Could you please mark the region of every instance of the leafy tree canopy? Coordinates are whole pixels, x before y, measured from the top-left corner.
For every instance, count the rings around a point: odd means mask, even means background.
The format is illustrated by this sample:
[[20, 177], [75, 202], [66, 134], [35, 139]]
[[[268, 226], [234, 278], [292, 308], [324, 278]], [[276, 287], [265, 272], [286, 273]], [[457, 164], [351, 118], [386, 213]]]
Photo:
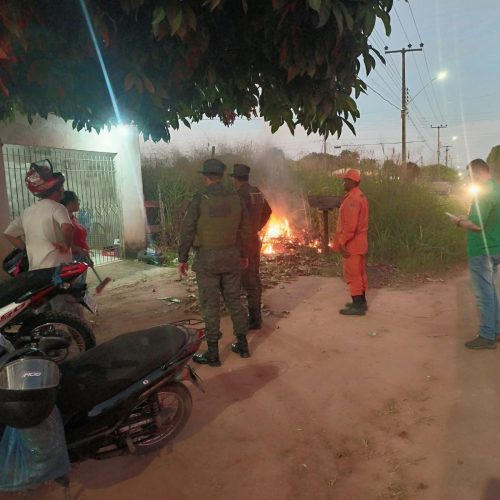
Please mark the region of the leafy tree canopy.
[[498, 178], [500, 178], [500, 145], [495, 145], [497, 146], [493, 146], [486, 160], [489, 165], [493, 170], [494, 175]]
[[[299, 123], [309, 133], [340, 134], [344, 125], [351, 129], [359, 114], [355, 100], [366, 88], [359, 75], [363, 63], [368, 74], [375, 67], [375, 56], [382, 57], [367, 41], [379, 17], [389, 35], [392, 0], [38, 0], [1, 0], [0, 5], [0, 119], [12, 118], [16, 112], [46, 117], [50, 112], [72, 122], [76, 129], [101, 130], [104, 126], [133, 122], [146, 138], [170, 140], [169, 129], [199, 121], [203, 116], [218, 117], [228, 126], [237, 117], [261, 116], [268, 121], [273, 132], [285, 123], [292, 132]], [[84, 13], [83, 5], [87, 8], [116, 99], [116, 115]]]

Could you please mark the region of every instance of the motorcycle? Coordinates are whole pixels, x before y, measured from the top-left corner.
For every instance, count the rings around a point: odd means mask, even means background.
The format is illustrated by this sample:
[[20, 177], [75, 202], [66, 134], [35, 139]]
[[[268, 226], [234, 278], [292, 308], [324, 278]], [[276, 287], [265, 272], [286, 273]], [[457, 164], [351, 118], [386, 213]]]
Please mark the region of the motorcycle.
[[[205, 332], [193, 319], [121, 335], [58, 365], [47, 361], [46, 351], [62, 345], [66, 339], [46, 337], [38, 346], [30, 346], [0, 356], [0, 425], [21, 428], [34, 427], [47, 419], [56, 404], [61, 414], [69, 457], [72, 462], [105, 458], [121, 454], [142, 454], [162, 447], [176, 436], [186, 425], [192, 410], [192, 399], [190, 391], [182, 382], [189, 380], [203, 392], [200, 379], [187, 363], [199, 348]], [[30, 441], [29, 445], [37, 454], [36, 443]], [[54, 370], [58, 370], [61, 378], [58, 382]], [[10, 477], [16, 477], [15, 471], [11, 471]], [[6, 445], [0, 454], [5, 452]]]
[[49, 304], [50, 300], [59, 295], [70, 295], [79, 303], [93, 313], [96, 314], [96, 307], [91, 296], [87, 292], [87, 287], [85, 283], [79, 283], [78, 280], [89, 266], [86, 262], [77, 262], [67, 265], [61, 265], [57, 267], [23, 272], [7, 282], [0, 283], [0, 332], [17, 348], [38, 341], [45, 336], [58, 336], [71, 340], [68, 348], [52, 350], [51, 355], [56, 362], [61, 362], [68, 357], [96, 346], [92, 329], [87, 322], [74, 314], [52, 311]]

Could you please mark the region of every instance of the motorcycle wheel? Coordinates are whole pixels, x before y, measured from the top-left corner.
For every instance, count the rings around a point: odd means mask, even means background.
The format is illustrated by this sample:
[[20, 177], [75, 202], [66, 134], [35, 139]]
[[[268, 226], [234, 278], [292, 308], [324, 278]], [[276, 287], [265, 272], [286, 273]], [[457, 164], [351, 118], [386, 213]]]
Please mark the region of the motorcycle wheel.
[[158, 418], [155, 430], [135, 441], [136, 454], [143, 454], [162, 447], [173, 439], [185, 426], [190, 416], [192, 409], [192, 397], [190, 392], [181, 382], [172, 382], [161, 387], [152, 394], [148, 399], [148, 406], [156, 405], [158, 412]]
[[28, 337], [36, 341], [36, 339], [45, 336], [52, 337], [57, 336], [65, 338], [71, 342], [68, 348], [58, 349], [47, 353], [50, 359], [58, 363], [77, 355], [82, 352], [92, 348], [96, 346], [95, 337], [89, 324], [85, 321], [74, 315], [68, 313], [48, 312], [39, 315], [23, 324], [20, 329], [17, 338]]

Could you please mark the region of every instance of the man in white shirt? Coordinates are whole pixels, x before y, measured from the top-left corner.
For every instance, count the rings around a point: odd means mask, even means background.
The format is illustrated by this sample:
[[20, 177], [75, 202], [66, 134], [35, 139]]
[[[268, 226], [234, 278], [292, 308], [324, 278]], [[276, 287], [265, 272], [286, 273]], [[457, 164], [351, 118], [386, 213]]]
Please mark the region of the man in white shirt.
[[18, 248], [22, 249], [26, 248], [29, 261], [29, 269], [33, 270], [54, 267], [62, 263], [69, 263], [72, 259], [71, 247], [73, 228], [66, 208], [59, 203], [64, 191], [63, 186], [65, 179], [63, 174], [53, 172], [50, 161], [46, 160], [38, 163], [32, 163], [25, 179], [27, 187], [34, 195], [42, 199], [29, 207], [8, 226], [4, 233], [8, 241]]
[[[71, 245], [73, 236], [73, 227], [66, 207], [59, 203], [63, 195], [65, 178], [62, 173], [54, 173], [50, 160], [43, 160], [42, 162], [32, 163], [25, 177], [25, 182], [29, 192], [42, 199], [26, 209], [4, 230], [4, 235], [9, 242], [19, 249], [26, 249], [28, 256], [30, 270], [55, 267], [64, 263], [70, 263], [72, 259]], [[76, 315], [82, 317], [84, 313], [82, 307], [76, 303], [72, 296], [57, 295], [50, 301], [52, 310], [59, 312], [71, 312]]]

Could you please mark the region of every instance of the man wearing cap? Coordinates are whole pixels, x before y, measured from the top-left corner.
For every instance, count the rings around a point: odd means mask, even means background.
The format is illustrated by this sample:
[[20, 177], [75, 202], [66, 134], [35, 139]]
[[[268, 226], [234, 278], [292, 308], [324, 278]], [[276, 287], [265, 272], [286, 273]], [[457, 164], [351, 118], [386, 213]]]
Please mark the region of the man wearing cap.
[[344, 315], [363, 315], [367, 312], [366, 290], [367, 286], [366, 263], [366, 255], [368, 251], [368, 230], [369, 210], [368, 201], [359, 187], [361, 176], [359, 170], [349, 169], [342, 177], [346, 194], [342, 201], [339, 211], [333, 248], [343, 256], [343, 271], [344, 279], [348, 285], [353, 302], [348, 304], [338, 312]]
[[249, 330], [255, 330], [260, 329], [262, 324], [261, 307], [261, 302], [262, 288], [259, 273], [261, 248], [262, 244], [259, 235], [259, 233], [269, 220], [272, 211], [267, 201], [261, 191], [256, 187], [249, 184], [249, 176], [251, 169], [249, 166], [242, 164], [235, 164], [233, 167], [233, 173], [228, 175], [233, 177], [235, 188], [238, 194], [244, 202], [250, 217], [251, 237], [249, 256], [249, 264], [247, 268], [242, 270], [242, 285], [245, 291], [247, 298], [249, 317]]
[[60, 264], [72, 261], [71, 246], [73, 227], [67, 209], [59, 203], [63, 195], [65, 178], [63, 174], [53, 171], [52, 163], [48, 160], [31, 164], [25, 178], [25, 183], [29, 191], [41, 200], [27, 208], [4, 230], [4, 236], [12, 245], [27, 252], [30, 270], [54, 267]]
[[197, 277], [200, 304], [205, 325], [205, 332], [208, 350], [192, 357], [195, 362], [212, 366], [220, 366], [218, 343], [220, 336], [220, 297], [221, 293], [232, 320], [234, 334], [237, 340], [232, 345], [232, 350], [244, 358], [250, 357], [246, 335], [248, 331], [248, 318], [240, 297], [241, 285], [240, 268], [248, 266], [248, 251], [250, 239], [250, 225], [247, 210], [240, 197], [227, 191], [221, 183], [226, 168], [225, 164], [216, 159], [210, 159], [205, 161], [201, 172], [206, 188], [194, 195], [189, 205], [182, 224], [178, 254], [179, 270], [182, 275], [187, 275], [189, 250], [193, 248], [195, 253], [193, 267]]

